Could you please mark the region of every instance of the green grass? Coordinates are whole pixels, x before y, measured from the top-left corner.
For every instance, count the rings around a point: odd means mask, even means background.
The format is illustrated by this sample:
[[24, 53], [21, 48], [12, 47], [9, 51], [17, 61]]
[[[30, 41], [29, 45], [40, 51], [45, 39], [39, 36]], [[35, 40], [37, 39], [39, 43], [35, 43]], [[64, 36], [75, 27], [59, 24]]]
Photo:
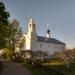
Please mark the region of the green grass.
[[71, 66], [67, 67], [67, 65], [50, 65], [46, 66], [57, 71], [59, 71], [59, 72], [64, 74], [65, 75], [75, 75], [75, 66]]
[[[44, 66], [43, 64], [43, 67], [39, 67], [38, 65], [34, 65], [27, 63], [29, 64], [25, 63], [23, 65], [29, 69], [32, 73], [32, 75], [71, 75], [75, 75], [75, 64], [72, 64], [71, 62], [70, 66], [67, 66], [67, 64], [62, 64], [56, 65], [58, 64], [54, 65], [50, 65], [50, 64]], [[3, 65], [0, 61], [0, 73], [1, 73], [3, 69]], [[57, 73], [58, 71], [58, 74]]]
[[67, 68], [67, 67], [63, 65], [64, 66], [58, 65], [50, 65], [46, 67], [50, 67], [48, 68], [52, 69], [59, 72], [64, 74], [65, 75], [69, 75], [70, 73], [69, 74], [70, 70], [70, 69]]
[[75, 75], [75, 64], [73, 65], [68, 66], [67, 64], [62, 64], [56, 65], [58, 64], [54, 65], [44, 65], [40, 67], [38, 65], [34, 66], [36, 65], [26, 64], [24, 64], [24, 66], [26, 66], [32, 73], [32, 75]]
[[75, 75], [75, 63], [70, 62], [68, 63], [64, 61], [54, 60], [50, 60], [49, 62], [42, 64], [45, 66], [49, 68], [55, 70], [53, 71], [57, 71], [64, 74], [65, 75]]
[[34, 66], [30, 64], [24, 64], [24, 66], [28, 68], [32, 73], [32, 75], [47, 75], [49, 74], [45, 71], [37, 67], [37, 68]]

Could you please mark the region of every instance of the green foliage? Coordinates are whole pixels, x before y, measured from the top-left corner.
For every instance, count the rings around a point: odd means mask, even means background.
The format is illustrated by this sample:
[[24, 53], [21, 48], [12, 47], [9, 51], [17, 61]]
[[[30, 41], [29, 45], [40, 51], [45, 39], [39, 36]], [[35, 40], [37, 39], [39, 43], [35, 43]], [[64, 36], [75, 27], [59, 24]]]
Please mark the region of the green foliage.
[[25, 38], [22, 38], [20, 43], [19, 48], [22, 49], [24, 45], [25, 41]]
[[9, 26], [8, 22], [9, 12], [6, 11], [5, 8], [4, 4], [1, 2], [0, 3], [0, 49], [5, 48], [7, 45], [7, 43], [9, 35], [8, 36], [9, 32]]
[[[8, 19], [9, 17], [9, 12], [7, 12], [5, 6], [3, 2], [0, 2], [0, 51], [2, 49], [6, 50], [4, 52], [4, 57], [9, 58], [7, 59], [11, 58], [14, 52], [16, 45], [19, 40], [19, 39], [21, 36], [21, 29], [19, 25], [19, 22], [15, 19], [11, 22], [9, 23]], [[17, 40], [18, 40], [18, 41], [17, 42]]]
[[12, 59], [13, 54], [14, 52], [12, 48], [10, 47], [6, 47], [8, 48], [5, 48], [3, 53], [3, 57], [8, 59]]
[[22, 32], [21, 34], [22, 31], [19, 25], [19, 22], [15, 19], [14, 19], [9, 23], [10, 29], [10, 34], [9, 32], [10, 38], [9, 43], [13, 49], [14, 51], [16, 46], [16, 44], [17, 46], [20, 39]]

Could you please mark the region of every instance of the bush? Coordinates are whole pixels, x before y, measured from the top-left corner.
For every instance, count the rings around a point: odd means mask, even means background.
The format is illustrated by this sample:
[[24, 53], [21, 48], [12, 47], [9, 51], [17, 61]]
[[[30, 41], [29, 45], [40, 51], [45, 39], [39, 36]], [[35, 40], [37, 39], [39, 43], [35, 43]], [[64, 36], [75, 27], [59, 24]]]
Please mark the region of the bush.
[[8, 59], [12, 59], [13, 53], [14, 53], [12, 49], [13, 48], [5, 48], [3, 54], [3, 58]]
[[14, 59], [11, 59], [15, 62], [20, 63], [24, 63], [24, 59], [17, 55], [17, 56], [18, 57], [14, 56]]

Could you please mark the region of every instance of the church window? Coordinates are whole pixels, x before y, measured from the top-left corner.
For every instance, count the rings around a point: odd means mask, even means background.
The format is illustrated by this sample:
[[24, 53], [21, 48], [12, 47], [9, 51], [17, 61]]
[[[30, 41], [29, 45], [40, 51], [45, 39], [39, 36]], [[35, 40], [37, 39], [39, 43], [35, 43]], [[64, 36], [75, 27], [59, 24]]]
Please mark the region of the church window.
[[30, 26], [31, 28], [31, 23]]

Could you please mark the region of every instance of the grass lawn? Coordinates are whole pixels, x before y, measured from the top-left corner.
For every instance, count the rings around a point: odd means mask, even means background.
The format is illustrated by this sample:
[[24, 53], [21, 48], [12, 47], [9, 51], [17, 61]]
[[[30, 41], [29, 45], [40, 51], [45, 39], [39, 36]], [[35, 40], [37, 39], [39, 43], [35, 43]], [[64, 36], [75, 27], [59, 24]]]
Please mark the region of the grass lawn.
[[[62, 70], [61, 72], [62, 68], [60, 71], [60, 67], [56, 66], [51, 66], [53, 65], [49, 66], [51, 65], [47, 66], [42, 66], [40, 67], [29, 64], [24, 64], [24, 66], [26, 66], [32, 73], [32, 75], [71, 75], [68, 73], [64, 73]], [[68, 70], [68, 72], [69, 72], [69, 71]]]
[[26, 66], [32, 73], [32, 75], [75, 75], [75, 65], [73, 66], [74, 65], [70, 66], [72, 65], [68, 66], [66, 64], [62, 64], [56, 65], [58, 64], [54, 65], [46, 65], [46, 67], [37, 67], [33, 65], [29, 64], [24, 64], [24, 66]]
[[29, 69], [32, 73], [32, 75], [48, 75], [48, 73], [40, 68], [37, 67], [37, 69], [34, 65], [28, 64], [22, 64]]
[[60, 66], [62, 65], [48, 65], [47, 67], [54, 70], [55, 71], [57, 71], [65, 75], [71, 75], [71, 69], [66, 67], [65, 65]]
[[[71, 65], [70, 63], [70, 65], [64, 64], [57, 64], [59, 65], [55, 64], [54, 65], [50, 63], [51, 64], [45, 65], [49, 68], [55, 70], [64, 74], [65, 75], [75, 75], [75, 64]], [[53, 63], [54, 63], [54, 62], [53, 61]]]

